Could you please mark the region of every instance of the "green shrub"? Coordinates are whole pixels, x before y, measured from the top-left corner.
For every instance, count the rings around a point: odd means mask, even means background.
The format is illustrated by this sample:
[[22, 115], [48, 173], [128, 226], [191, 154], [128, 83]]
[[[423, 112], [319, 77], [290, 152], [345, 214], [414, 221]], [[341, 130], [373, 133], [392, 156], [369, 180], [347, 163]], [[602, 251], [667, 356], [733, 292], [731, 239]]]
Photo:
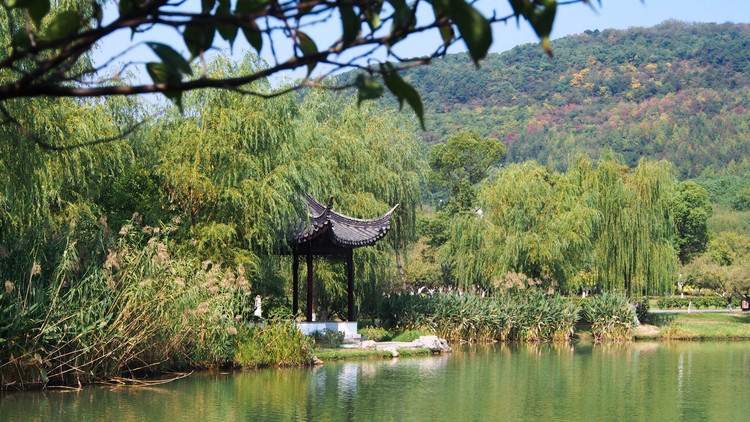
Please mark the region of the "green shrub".
[[[657, 300], [657, 306], [661, 309], [687, 309], [692, 302], [692, 308], [701, 309], [720, 308], [726, 308], [728, 304], [727, 298], [716, 296], [692, 296], [684, 297], [675, 296], [671, 297], [662, 297]], [[731, 298], [732, 306], [739, 306], [739, 300], [736, 298]]]
[[336, 348], [340, 346], [343, 342], [344, 337], [344, 333], [339, 331], [335, 330], [324, 329], [324, 330], [317, 331], [312, 334], [312, 337], [316, 346], [331, 348]]
[[606, 293], [603, 294], [595, 296], [583, 302], [583, 308], [584, 320], [590, 323], [593, 337], [596, 342], [607, 341], [622, 341], [631, 339], [636, 316], [634, 308], [629, 303], [625, 295]]
[[359, 329], [359, 334], [365, 337], [369, 340], [378, 341], [386, 341], [392, 339], [392, 333], [386, 329], [381, 327], [366, 327]]
[[303, 335], [292, 320], [272, 320], [265, 324], [249, 327], [241, 336], [235, 356], [235, 362], [244, 367], [289, 366], [298, 366], [311, 364], [313, 360], [313, 338]]

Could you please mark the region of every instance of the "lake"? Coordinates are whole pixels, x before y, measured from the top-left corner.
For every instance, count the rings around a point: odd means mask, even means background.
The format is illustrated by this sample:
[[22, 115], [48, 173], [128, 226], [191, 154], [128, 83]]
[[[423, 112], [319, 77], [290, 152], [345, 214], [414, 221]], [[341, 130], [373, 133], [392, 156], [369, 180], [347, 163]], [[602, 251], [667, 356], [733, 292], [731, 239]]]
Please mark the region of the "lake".
[[579, 420], [594, 421], [646, 420], [655, 421], [750, 421], [750, 342], [701, 342], [655, 343], [636, 342], [626, 345], [593, 346], [503, 345], [459, 348], [452, 354], [432, 357], [339, 362], [312, 369], [272, 369], [224, 374], [204, 372], [164, 385], [142, 388], [89, 387], [77, 392], [16, 392], [0, 396], [0, 421], [82, 421], [93, 420], [142, 421], [293, 421], [297, 420], [342, 421], [482, 420], [555, 421]]

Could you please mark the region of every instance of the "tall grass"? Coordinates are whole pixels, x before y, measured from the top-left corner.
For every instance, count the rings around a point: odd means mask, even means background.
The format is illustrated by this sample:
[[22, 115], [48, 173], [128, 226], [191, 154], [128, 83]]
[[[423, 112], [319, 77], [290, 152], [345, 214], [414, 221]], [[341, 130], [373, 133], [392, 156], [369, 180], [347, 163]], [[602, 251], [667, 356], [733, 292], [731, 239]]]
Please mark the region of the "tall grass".
[[399, 329], [425, 329], [451, 341], [560, 341], [568, 341], [574, 333], [575, 325], [579, 318], [579, 310], [577, 305], [557, 295], [548, 296], [538, 291], [530, 291], [524, 294], [510, 294], [485, 298], [475, 294], [440, 293], [432, 295], [394, 294], [385, 300], [382, 308], [381, 317], [384, 322]]

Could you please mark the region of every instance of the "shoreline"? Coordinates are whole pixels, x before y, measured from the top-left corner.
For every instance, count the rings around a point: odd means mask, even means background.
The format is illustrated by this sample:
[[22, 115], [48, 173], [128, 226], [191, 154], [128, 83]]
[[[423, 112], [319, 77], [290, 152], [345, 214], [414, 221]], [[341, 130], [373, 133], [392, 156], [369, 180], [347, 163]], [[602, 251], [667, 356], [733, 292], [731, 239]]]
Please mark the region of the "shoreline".
[[[737, 342], [750, 341], [750, 313], [734, 312], [696, 312], [688, 313], [680, 312], [668, 314], [659, 313], [651, 314], [651, 321], [633, 328], [629, 338], [621, 341], [615, 340], [604, 341], [599, 344], [609, 344], [648, 341], [663, 342]], [[322, 347], [313, 349], [313, 360], [309, 363], [291, 367], [310, 367], [334, 362], [362, 360], [389, 359], [401, 357], [426, 357], [446, 353], [450, 348], [441, 350], [430, 345], [421, 344], [417, 342], [369, 342], [366, 347]], [[212, 368], [203, 367], [177, 368], [173, 371], [155, 372], [133, 379], [127, 379], [119, 385], [128, 386], [146, 386], [151, 383], [163, 381], [170, 374], [181, 374], [189, 372], [249, 370], [289, 367], [276, 365], [250, 366], [242, 367], [235, 362], [230, 365]], [[47, 385], [40, 383], [24, 383], [26, 384], [4, 385], [0, 389], [0, 394], [13, 391], [68, 390], [78, 390], [78, 385]], [[582, 324], [578, 326], [568, 343], [573, 345], [595, 343], [590, 327]], [[453, 346], [465, 344], [488, 345], [499, 343], [499, 341], [453, 341], [448, 345]], [[96, 382], [85, 383], [81, 385], [109, 385], [118, 384], [118, 378]], [[520, 344], [524, 341], [504, 341], [505, 344]], [[433, 340], [438, 337], [430, 336]]]
[[[423, 347], [406, 347], [398, 349], [325, 348], [317, 349], [314, 354], [316, 359], [312, 364], [296, 366], [286, 366], [272, 365], [256, 367], [206, 368], [192, 368], [182, 372], [164, 372], [141, 378], [133, 379], [133, 383], [95, 382], [82, 384], [79, 386], [28, 384], [23, 388], [8, 388], [0, 389], [0, 398], [4, 395], [16, 393], [45, 391], [62, 392], [79, 391], [84, 388], [91, 387], [109, 387], [136, 388], [167, 384], [197, 374], [211, 374], [231, 375], [237, 372], [312, 368], [332, 363], [337, 363], [346, 361], [379, 360], [421, 357], [437, 357], [451, 352], [442, 352]], [[728, 343], [750, 341], [750, 336], [725, 337], [727, 336], [678, 337], [649, 336], [634, 332], [630, 340], [622, 341], [609, 341], [601, 343], [594, 343], [590, 332], [582, 331], [577, 333], [575, 338], [568, 342], [572, 345], [579, 344], [591, 344], [598, 345], [649, 342], [667, 343], [674, 342], [730, 342]], [[460, 345], [489, 346], [500, 343], [509, 345], [514, 344], [525, 344], [530, 342], [496, 342], [452, 342], [452, 346]], [[553, 342], [537, 342], [537, 344], [556, 344]], [[172, 378], [164, 377], [169, 374], [178, 374]]]

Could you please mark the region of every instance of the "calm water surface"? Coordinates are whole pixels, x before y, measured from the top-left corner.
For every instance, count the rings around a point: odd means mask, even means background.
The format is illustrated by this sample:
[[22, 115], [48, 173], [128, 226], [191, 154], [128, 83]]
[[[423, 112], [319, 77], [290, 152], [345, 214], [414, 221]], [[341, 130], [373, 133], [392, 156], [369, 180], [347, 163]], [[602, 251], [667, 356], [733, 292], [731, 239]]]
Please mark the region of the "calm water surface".
[[589, 421], [647, 420], [652, 421], [750, 421], [750, 342], [731, 343], [636, 343], [624, 346], [507, 346], [464, 348], [445, 356], [384, 361], [364, 361], [329, 364], [313, 369], [271, 370], [239, 372], [226, 375], [202, 373], [162, 386], [146, 388], [87, 388], [79, 392], [25, 392], [0, 395], [0, 421], [144, 421], [294, 421], [298, 420], [335, 421], [489, 420], [552, 421], [582, 420]]

